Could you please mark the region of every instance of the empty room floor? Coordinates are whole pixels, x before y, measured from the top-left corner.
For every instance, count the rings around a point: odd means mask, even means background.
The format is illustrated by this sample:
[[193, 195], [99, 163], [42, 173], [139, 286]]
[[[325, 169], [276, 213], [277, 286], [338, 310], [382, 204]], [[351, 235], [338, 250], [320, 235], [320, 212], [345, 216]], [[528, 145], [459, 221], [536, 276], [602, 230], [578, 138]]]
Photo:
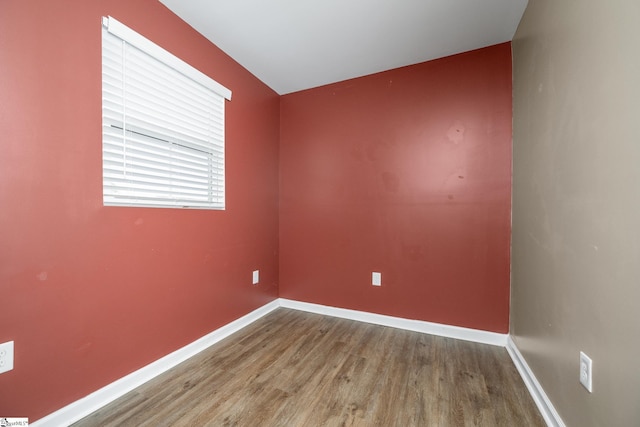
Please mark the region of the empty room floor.
[[280, 308], [167, 372], [136, 389], [78, 422], [74, 426], [362, 426], [546, 426], [505, 348], [424, 334], [288, 309]]

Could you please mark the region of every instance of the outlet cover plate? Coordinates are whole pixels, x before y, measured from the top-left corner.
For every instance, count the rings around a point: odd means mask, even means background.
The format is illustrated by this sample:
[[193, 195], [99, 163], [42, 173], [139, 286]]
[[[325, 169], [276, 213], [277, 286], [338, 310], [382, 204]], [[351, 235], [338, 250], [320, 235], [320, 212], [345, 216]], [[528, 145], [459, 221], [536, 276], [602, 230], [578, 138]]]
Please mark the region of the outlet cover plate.
[[13, 369], [14, 355], [14, 341], [11, 341], [0, 344], [0, 373], [4, 373]]
[[593, 377], [592, 379], [593, 374], [592, 369], [592, 360], [584, 353], [580, 351], [580, 383], [592, 394], [592, 383]]
[[375, 286], [381, 286], [381, 273], [379, 272], [372, 272], [372, 285]]
[[255, 270], [254, 272], [253, 270], [253, 275], [252, 284], [256, 285], [257, 284], [259, 283], [259, 270]]

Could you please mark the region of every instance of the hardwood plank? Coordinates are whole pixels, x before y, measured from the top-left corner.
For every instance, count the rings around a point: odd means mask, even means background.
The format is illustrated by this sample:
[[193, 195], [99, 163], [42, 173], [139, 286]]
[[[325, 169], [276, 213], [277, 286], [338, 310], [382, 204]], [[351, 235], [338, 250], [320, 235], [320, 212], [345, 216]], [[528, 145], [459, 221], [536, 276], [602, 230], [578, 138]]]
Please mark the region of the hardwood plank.
[[244, 329], [76, 423], [75, 427], [98, 426], [396, 426], [541, 426], [545, 425], [505, 349], [287, 309], [278, 309]]

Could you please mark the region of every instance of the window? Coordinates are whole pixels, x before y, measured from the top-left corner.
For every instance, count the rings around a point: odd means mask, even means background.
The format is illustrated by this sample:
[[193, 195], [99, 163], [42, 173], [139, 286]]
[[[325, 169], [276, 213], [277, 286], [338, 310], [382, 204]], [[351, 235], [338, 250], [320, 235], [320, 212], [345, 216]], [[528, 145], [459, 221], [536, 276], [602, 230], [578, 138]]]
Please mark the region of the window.
[[230, 100], [231, 92], [207, 76], [111, 17], [103, 19], [102, 40], [102, 112], [103, 140], [103, 205], [215, 209], [225, 209], [225, 142], [224, 119], [225, 99]]

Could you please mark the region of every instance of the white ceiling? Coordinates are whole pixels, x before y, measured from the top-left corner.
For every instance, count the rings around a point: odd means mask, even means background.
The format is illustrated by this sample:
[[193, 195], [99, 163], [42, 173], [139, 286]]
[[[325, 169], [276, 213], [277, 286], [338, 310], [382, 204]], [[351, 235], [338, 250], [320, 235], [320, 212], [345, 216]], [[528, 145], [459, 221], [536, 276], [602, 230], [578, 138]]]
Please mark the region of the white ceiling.
[[527, 0], [268, 0], [159, 0], [166, 6], [279, 94], [284, 94], [463, 52], [512, 40], [513, 36], [527, 4]]

